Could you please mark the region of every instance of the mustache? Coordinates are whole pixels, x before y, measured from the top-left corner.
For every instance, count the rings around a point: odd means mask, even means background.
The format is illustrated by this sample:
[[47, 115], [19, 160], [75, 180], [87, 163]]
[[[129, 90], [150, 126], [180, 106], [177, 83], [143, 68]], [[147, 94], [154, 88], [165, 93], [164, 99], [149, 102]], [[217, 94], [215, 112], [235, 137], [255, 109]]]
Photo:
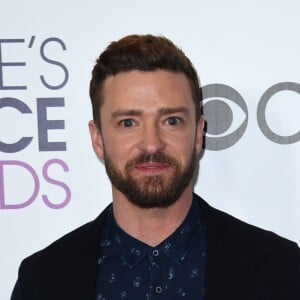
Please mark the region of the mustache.
[[178, 165], [178, 162], [173, 158], [167, 155], [162, 152], [159, 152], [151, 154], [145, 153], [143, 153], [138, 157], [130, 161], [126, 164], [126, 169], [130, 169], [136, 166], [136, 165], [152, 162], [158, 163], [171, 165], [176, 166]]

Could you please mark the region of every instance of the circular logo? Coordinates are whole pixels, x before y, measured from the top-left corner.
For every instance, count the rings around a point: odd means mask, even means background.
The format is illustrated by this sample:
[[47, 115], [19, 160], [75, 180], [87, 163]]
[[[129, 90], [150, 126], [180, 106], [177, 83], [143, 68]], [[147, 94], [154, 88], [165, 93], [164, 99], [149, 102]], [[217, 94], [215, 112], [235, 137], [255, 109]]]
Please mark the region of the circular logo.
[[[248, 111], [246, 103], [241, 95], [234, 89], [229, 86], [221, 84], [211, 84], [205, 86], [202, 88], [203, 102], [203, 111], [206, 122], [206, 127], [205, 148], [209, 150], [214, 150], [214, 151], [226, 149], [235, 144], [243, 135], [247, 127], [248, 121]], [[231, 126], [233, 121], [233, 112], [231, 108], [222, 98], [230, 100], [240, 107], [245, 114], [245, 118], [241, 125], [236, 130], [225, 136], [222, 134], [226, 133]]]
[[257, 118], [260, 129], [265, 136], [272, 141], [279, 144], [290, 144], [295, 143], [300, 140], [300, 131], [292, 135], [288, 136], [282, 136], [277, 134], [270, 129], [266, 121], [266, 107], [270, 99], [277, 93], [281, 91], [293, 91], [300, 94], [300, 84], [292, 82], [282, 82], [274, 85], [269, 88], [262, 96], [259, 103], [257, 110]]

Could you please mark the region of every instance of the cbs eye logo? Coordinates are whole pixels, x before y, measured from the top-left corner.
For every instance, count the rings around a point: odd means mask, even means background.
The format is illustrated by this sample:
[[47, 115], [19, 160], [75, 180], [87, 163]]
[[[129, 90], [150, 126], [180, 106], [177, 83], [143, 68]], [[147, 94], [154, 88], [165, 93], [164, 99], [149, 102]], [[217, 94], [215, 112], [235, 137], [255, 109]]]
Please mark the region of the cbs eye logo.
[[[206, 122], [206, 126], [205, 149], [215, 151], [229, 148], [239, 141], [245, 132], [248, 124], [248, 109], [245, 101], [238, 91], [229, 86], [222, 84], [212, 84], [204, 86], [202, 89], [203, 101], [203, 112]], [[291, 144], [300, 141], [300, 130], [294, 134], [286, 136], [279, 135], [271, 129], [267, 122], [266, 113], [267, 104], [276, 93], [284, 91], [291, 91], [300, 95], [300, 84], [292, 82], [283, 82], [271, 86], [261, 97], [257, 109], [257, 117], [258, 125], [261, 131], [267, 138], [275, 143], [282, 144]], [[229, 104], [231, 100], [231, 106]]]

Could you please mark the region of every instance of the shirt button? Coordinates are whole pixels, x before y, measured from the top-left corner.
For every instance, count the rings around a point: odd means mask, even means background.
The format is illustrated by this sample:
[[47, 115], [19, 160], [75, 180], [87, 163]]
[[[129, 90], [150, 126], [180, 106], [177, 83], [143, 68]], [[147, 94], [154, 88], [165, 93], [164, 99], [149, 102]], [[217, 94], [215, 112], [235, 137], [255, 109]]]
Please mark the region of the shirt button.
[[159, 252], [156, 248], [155, 251], [154, 249], [152, 253], [153, 255], [154, 256], [158, 256], [159, 254]]
[[156, 288], [155, 286], [155, 291], [158, 295], [159, 294], [162, 292], [162, 287], [161, 286], [157, 286]]

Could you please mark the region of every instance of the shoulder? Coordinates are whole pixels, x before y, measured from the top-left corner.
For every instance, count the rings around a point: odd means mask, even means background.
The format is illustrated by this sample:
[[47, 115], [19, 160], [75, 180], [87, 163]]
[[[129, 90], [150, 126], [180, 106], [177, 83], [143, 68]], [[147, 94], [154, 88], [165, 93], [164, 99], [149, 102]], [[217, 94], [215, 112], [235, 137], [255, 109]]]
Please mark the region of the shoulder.
[[206, 259], [207, 271], [207, 281], [212, 283], [209, 293], [214, 294], [214, 284], [221, 286], [224, 290], [228, 290], [243, 294], [245, 290], [260, 293], [261, 297], [255, 296], [254, 299], [297, 299], [300, 294], [300, 250], [297, 244], [274, 233], [246, 223], [226, 213], [212, 207], [199, 197], [196, 196], [201, 206], [206, 225], [207, 239], [207, 255]]
[[219, 210], [212, 207], [206, 202], [198, 196], [196, 194], [196, 198], [199, 201], [205, 217], [207, 224], [208, 230], [212, 235], [209, 237], [212, 239], [218, 238], [218, 242], [225, 243], [233, 242], [234, 244], [239, 241], [244, 245], [248, 246], [252, 248], [251, 245], [256, 246], [261, 245], [261, 246], [265, 245], [282, 247], [299, 249], [296, 243], [280, 236], [272, 232], [247, 223], [222, 211]]
[[45, 248], [39, 251], [24, 259], [21, 265], [20, 270], [30, 268], [30, 272], [40, 272], [42, 268], [45, 272], [45, 270], [54, 268], [59, 265], [58, 261], [62, 264], [67, 264], [75, 259], [80, 256], [84, 253], [90, 251], [96, 247], [99, 237], [102, 225], [106, 217], [107, 209], [105, 209], [96, 219], [79, 227], [63, 236], [55, 241]]
[[207, 241], [209, 250], [217, 251], [221, 253], [226, 257], [242, 265], [252, 268], [257, 268], [262, 262], [265, 266], [269, 264], [270, 269], [295, 270], [300, 267], [300, 250], [297, 244], [270, 231], [265, 230], [249, 224], [238, 219], [226, 213], [216, 209], [207, 204], [204, 200], [196, 196], [201, 206], [205, 220], [207, 229]]
[[21, 292], [24, 299], [92, 299], [94, 295], [95, 282], [97, 270], [97, 260], [99, 248], [99, 238], [107, 213], [107, 208], [95, 220], [80, 227], [62, 237], [44, 249], [24, 259], [20, 266], [18, 279]]

